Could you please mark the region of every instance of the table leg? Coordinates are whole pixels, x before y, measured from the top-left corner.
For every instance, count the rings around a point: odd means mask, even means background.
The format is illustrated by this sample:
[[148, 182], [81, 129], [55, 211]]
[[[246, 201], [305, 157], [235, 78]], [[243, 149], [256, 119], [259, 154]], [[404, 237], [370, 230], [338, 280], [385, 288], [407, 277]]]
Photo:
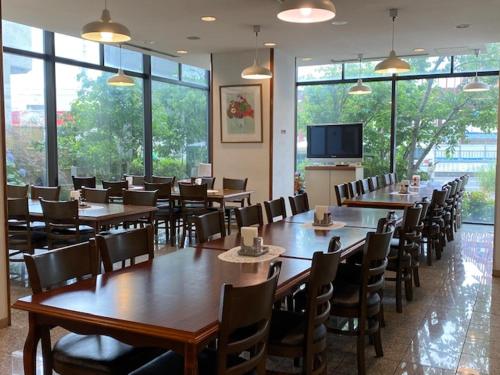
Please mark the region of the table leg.
[[192, 344], [186, 344], [185, 348], [184, 359], [184, 375], [198, 375], [198, 354], [197, 350], [196, 345]]
[[25, 343], [23, 351], [23, 355], [24, 375], [36, 375], [36, 363], [37, 345], [41, 338], [41, 333], [40, 328], [37, 324], [35, 315], [31, 312], [29, 315], [29, 329], [27, 337]]

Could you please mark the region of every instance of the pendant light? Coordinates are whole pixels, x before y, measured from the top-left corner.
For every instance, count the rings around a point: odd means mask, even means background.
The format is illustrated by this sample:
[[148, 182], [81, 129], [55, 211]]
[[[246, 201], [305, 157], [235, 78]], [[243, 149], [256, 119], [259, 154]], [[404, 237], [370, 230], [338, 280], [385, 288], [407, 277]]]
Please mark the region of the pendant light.
[[82, 38], [93, 41], [107, 43], [122, 43], [131, 40], [130, 30], [122, 24], [112, 21], [109, 10], [107, 8], [107, 0], [105, 0], [104, 8], [100, 20], [89, 23], [84, 26], [81, 34]]
[[256, 37], [255, 53], [254, 62], [252, 66], [246, 68], [242, 71], [241, 76], [243, 79], [256, 80], [269, 79], [273, 76], [271, 71], [265, 67], [258, 64], [258, 35], [260, 31], [260, 26], [255, 24], [254, 30]]
[[390, 9], [390, 16], [392, 19], [392, 46], [391, 51], [388, 58], [387, 58], [375, 66], [375, 73], [386, 74], [395, 74], [407, 72], [411, 69], [410, 65], [405, 61], [399, 58], [396, 54], [394, 49], [395, 27], [395, 21], [398, 16], [398, 9]]
[[334, 5], [331, 0], [282, 0], [281, 3], [280, 10], [277, 16], [282, 21], [294, 23], [313, 23], [324, 22], [333, 19], [336, 15], [336, 10]]
[[359, 60], [359, 72], [357, 84], [351, 87], [349, 90], [348, 94], [353, 95], [364, 95], [371, 94], [372, 92], [371, 88], [363, 83], [362, 79], [361, 78], [362, 62], [363, 54], [359, 54], [358, 56]]
[[122, 69], [122, 53], [121, 46], [120, 44], [119, 55], [119, 69], [116, 75], [114, 75], [107, 80], [107, 84], [111, 86], [122, 87], [127, 87], [134, 86], [135, 82], [133, 78], [125, 74]]
[[476, 61], [476, 72], [473, 81], [465, 85], [463, 89], [464, 92], [480, 92], [489, 91], [490, 88], [489, 85], [481, 81], [480, 82], [478, 77], [479, 63], [479, 54], [480, 50], [479, 49], [475, 49]]

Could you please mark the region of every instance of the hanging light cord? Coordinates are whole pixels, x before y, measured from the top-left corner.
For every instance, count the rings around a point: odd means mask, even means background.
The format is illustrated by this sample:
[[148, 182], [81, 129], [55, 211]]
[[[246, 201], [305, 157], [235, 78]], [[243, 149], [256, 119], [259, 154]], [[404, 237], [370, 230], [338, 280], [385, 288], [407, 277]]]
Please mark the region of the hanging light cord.
[[107, 0], [104, 0], [105, 4], [105, 9], [107, 9]]
[[258, 63], [258, 36], [259, 32], [257, 26], [254, 27], [256, 37], [255, 42], [255, 51], [254, 64], [257, 65]]
[[475, 76], [477, 80], [478, 77], [479, 61], [479, 49], [477, 49], [475, 50], [476, 60], [476, 72]]
[[358, 79], [361, 79], [361, 73], [362, 67], [361, 69], [362, 63], [362, 56], [360, 53], [359, 58], [359, 72]]
[[122, 69], [122, 46], [120, 43], [119, 54], [119, 71], [123, 70]]
[[391, 48], [392, 46], [391, 50], [394, 50], [395, 36], [395, 24], [396, 16], [393, 16], [392, 19], [392, 41]]

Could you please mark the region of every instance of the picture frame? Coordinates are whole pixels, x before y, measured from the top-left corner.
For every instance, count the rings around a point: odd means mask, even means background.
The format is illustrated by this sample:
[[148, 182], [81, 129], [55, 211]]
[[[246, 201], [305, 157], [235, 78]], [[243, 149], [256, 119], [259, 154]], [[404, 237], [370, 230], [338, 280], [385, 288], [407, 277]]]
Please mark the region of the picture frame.
[[219, 87], [220, 95], [221, 143], [263, 143], [263, 126], [262, 103], [262, 84], [249, 84], [247, 85], [228, 85]]

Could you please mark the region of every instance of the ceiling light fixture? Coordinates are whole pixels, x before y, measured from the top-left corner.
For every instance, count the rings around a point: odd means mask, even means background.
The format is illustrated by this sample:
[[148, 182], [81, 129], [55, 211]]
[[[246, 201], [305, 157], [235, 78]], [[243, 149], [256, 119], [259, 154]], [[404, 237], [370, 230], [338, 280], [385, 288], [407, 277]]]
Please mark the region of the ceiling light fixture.
[[107, 8], [107, 0], [105, 0], [104, 5], [105, 7], [102, 13], [100, 20], [86, 24], [82, 29], [82, 33], [81, 34], [82, 38], [93, 41], [107, 43], [122, 43], [131, 40], [131, 35], [129, 29], [122, 24], [112, 21], [109, 10]]
[[333, 25], [336, 26], [343, 26], [348, 24], [348, 21], [334, 21], [330, 23]]
[[280, 10], [277, 16], [282, 21], [294, 23], [313, 23], [324, 22], [333, 19], [336, 15], [336, 10], [334, 5], [331, 0], [282, 0], [281, 3]]
[[475, 49], [474, 51], [476, 56], [476, 69], [475, 76], [472, 82], [469, 83], [464, 86], [463, 91], [466, 92], [482, 92], [487, 91], [490, 89], [489, 85], [481, 81], [480, 82], [478, 77], [479, 63], [479, 55], [480, 51], [479, 49]]
[[470, 27], [470, 24], [460, 24], [455, 27], [458, 29], [466, 29]]
[[277, 44], [273, 42], [266, 42], [265, 41], [264, 46], [269, 47], [275, 47]]
[[186, 50], [177, 50], [176, 53], [182, 55], [188, 54], [188, 51]]
[[413, 51], [417, 53], [421, 53], [427, 51], [423, 48], [414, 48], [414, 49]]
[[217, 20], [217, 18], [213, 16], [205, 16], [201, 17], [201, 20], [205, 22], [213, 22]]
[[261, 29], [259, 25], [256, 25], [253, 27], [256, 37], [254, 62], [252, 66], [246, 68], [242, 71], [241, 76], [244, 79], [255, 80], [268, 79], [272, 78], [273, 75], [271, 71], [267, 68], [258, 64], [258, 35]]
[[359, 54], [358, 56], [359, 60], [359, 71], [358, 80], [356, 84], [350, 88], [348, 94], [353, 95], [362, 95], [371, 94], [372, 92], [371, 88], [368, 86], [363, 84], [361, 77], [362, 66], [362, 62], [363, 54]]
[[310, 57], [304, 57], [303, 56], [302, 61], [307, 62], [307, 61], [311, 61], [314, 60]]
[[375, 66], [375, 72], [381, 74], [395, 74], [407, 72], [411, 69], [410, 65], [405, 61], [399, 58], [396, 54], [394, 49], [395, 29], [395, 21], [398, 16], [398, 9], [392, 8], [394, 9], [390, 9], [390, 16], [392, 19], [392, 45], [390, 53], [388, 58], [387, 58]]
[[107, 80], [107, 84], [111, 86], [122, 87], [127, 87], [134, 86], [135, 84], [134, 79], [131, 77], [125, 74], [122, 69], [122, 55], [121, 46], [120, 44], [119, 55], [119, 67], [118, 71], [116, 75], [114, 75]]

